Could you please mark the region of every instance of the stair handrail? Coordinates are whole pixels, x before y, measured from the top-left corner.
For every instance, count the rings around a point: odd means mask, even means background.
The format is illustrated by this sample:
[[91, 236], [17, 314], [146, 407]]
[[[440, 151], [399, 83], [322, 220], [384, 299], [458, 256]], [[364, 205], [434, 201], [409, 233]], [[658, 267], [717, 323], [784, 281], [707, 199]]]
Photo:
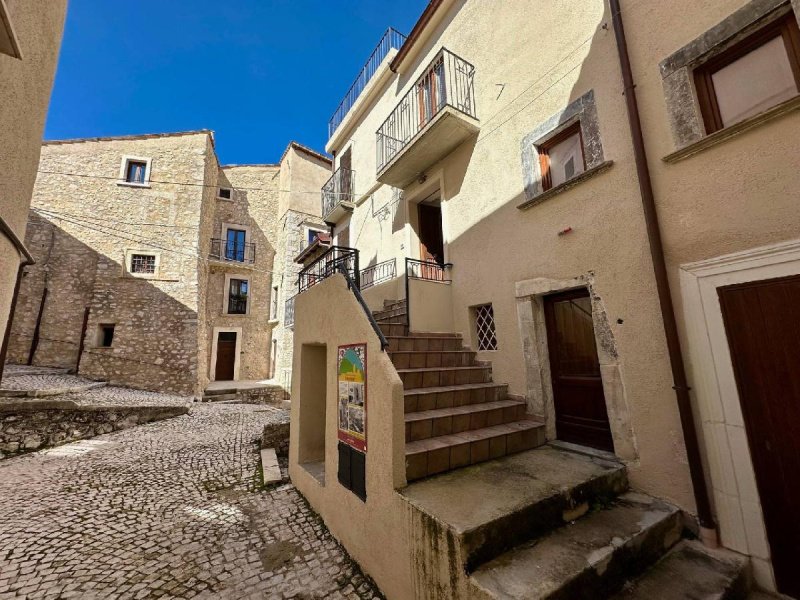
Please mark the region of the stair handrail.
[[372, 327], [379, 339], [381, 346], [381, 351], [385, 351], [389, 344], [385, 336], [379, 326], [363, 297], [358, 287], [354, 281], [346, 267], [342, 263], [336, 266], [344, 276], [348, 284], [348, 288], [352, 291], [365, 313]]

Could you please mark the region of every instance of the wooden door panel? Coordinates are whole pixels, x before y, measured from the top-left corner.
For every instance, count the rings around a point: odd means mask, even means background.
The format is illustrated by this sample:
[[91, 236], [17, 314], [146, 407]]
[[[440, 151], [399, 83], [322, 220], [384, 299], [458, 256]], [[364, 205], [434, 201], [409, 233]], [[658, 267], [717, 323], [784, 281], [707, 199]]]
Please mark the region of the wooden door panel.
[[217, 345], [217, 353], [215, 371], [215, 380], [220, 381], [234, 380], [234, 376], [236, 352], [236, 341], [234, 332], [232, 340], [223, 338], [221, 333]]
[[748, 440], [772, 556], [773, 567], [780, 592], [795, 597], [800, 597], [800, 573], [795, 565], [800, 553], [800, 522], [795, 512], [800, 503], [800, 378], [800, 276], [779, 279], [753, 282], [719, 288], [718, 292]]
[[420, 255], [422, 260], [436, 262], [440, 264], [444, 263], [443, 240], [441, 206], [418, 204], [418, 227], [420, 243]]
[[613, 444], [604, 396], [594, 333], [591, 305], [587, 289], [545, 297], [545, 313], [558, 438], [567, 441], [606, 450], [613, 451]]

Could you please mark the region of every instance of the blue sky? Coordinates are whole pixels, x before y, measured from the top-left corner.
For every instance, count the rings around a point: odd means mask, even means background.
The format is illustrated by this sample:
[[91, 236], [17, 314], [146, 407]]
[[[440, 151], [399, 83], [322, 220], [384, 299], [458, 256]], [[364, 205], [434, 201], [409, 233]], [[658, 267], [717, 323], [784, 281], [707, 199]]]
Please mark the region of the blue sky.
[[217, 151], [223, 164], [275, 162], [291, 138], [322, 151], [327, 138], [327, 122], [388, 25], [407, 34], [424, 8], [427, 0], [404, 0], [395, 3], [376, 0], [140, 0], [132, 4], [118, 0], [71, 0], [46, 130], [45, 139], [58, 139], [188, 130], [208, 128], [216, 132]]

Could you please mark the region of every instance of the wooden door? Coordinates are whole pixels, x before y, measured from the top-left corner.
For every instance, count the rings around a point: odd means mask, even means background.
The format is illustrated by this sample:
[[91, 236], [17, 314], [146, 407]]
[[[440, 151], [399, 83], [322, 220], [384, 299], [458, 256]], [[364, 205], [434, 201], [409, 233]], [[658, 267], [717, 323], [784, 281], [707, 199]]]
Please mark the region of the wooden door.
[[556, 419], [557, 438], [561, 440], [609, 451], [614, 451], [603, 390], [595, 339], [590, 298], [587, 290], [583, 289], [545, 297], [545, 314]]
[[340, 194], [335, 203], [344, 202], [352, 202], [352, 157], [350, 147], [341, 156], [339, 162], [339, 173], [338, 190]]
[[418, 212], [420, 248], [420, 254], [421, 260], [437, 262], [441, 265], [444, 261], [442, 222], [441, 206], [436, 205], [418, 204]]
[[217, 351], [215, 373], [215, 381], [226, 381], [234, 379], [234, 371], [236, 355], [236, 345], [237, 333], [233, 332], [218, 332]]
[[800, 520], [796, 511], [800, 505], [800, 275], [785, 278], [752, 282], [719, 288], [718, 292], [738, 390], [770, 548], [774, 572], [779, 592], [800, 599], [800, 571], [797, 567], [800, 556]]

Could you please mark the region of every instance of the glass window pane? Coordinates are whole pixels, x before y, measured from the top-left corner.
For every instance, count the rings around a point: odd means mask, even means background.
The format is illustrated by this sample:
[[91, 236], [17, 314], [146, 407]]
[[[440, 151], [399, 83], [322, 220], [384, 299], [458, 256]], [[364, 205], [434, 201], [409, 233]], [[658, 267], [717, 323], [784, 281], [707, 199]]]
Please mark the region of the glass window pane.
[[712, 76], [717, 101], [724, 126], [728, 126], [748, 118], [797, 95], [798, 91], [782, 37], [777, 37], [715, 73]]
[[569, 179], [583, 172], [585, 169], [581, 144], [581, 138], [579, 132], [553, 146], [549, 151], [551, 183], [552, 187], [557, 186], [565, 182]]

